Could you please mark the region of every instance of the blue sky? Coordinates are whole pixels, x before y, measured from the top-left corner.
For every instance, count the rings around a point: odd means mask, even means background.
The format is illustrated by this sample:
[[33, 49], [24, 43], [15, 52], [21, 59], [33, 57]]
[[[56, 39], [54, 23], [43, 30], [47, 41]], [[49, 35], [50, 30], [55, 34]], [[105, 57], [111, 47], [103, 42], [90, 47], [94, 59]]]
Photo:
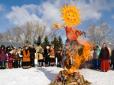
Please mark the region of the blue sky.
[[42, 3], [44, 1], [42, 0], [0, 0], [0, 6], [1, 4], [0, 9], [1, 9], [0, 14], [1, 18], [0, 16], [0, 32], [4, 32], [8, 30], [6, 29], [10, 29], [15, 25], [13, 23], [9, 22], [9, 21], [6, 16], [7, 16], [7, 14], [12, 10], [10, 9], [14, 6], [21, 6], [25, 4], [34, 4], [38, 5]]
[[0, 3], [8, 7], [10, 7], [16, 5], [20, 6], [24, 4], [40, 4], [44, 1], [47, 1], [45, 0], [0, 0]]
[[52, 23], [57, 22], [61, 22], [60, 14], [59, 10], [61, 6], [65, 3], [71, 2], [69, 3], [74, 4], [80, 9], [81, 19], [82, 22], [78, 27], [84, 30], [86, 30], [90, 24], [95, 24], [97, 25], [103, 21], [105, 21], [113, 30], [114, 26], [114, 0], [68, 0], [70, 1], [66, 0], [0, 0], [0, 32], [4, 32], [8, 30], [9, 29], [13, 28], [14, 26], [21, 25], [24, 23], [26, 23], [28, 21], [39, 21], [44, 23], [49, 27], [50, 27]]

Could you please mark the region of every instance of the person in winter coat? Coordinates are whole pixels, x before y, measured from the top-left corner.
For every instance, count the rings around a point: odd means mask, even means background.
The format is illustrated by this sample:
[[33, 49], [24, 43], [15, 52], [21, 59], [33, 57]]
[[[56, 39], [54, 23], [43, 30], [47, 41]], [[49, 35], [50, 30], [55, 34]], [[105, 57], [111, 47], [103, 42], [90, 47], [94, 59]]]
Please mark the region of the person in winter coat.
[[54, 47], [52, 45], [50, 48], [50, 53], [49, 51], [50, 57], [50, 64], [53, 66], [55, 63], [55, 56]]
[[6, 67], [6, 63], [5, 65], [6, 61], [6, 57], [5, 50], [5, 46], [1, 46], [0, 51], [0, 67], [1, 69], [5, 69]]
[[36, 65], [34, 63], [36, 50], [35, 49], [31, 44], [29, 47], [30, 54], [30, 58], [31, 66], [34, 67]]
[[92, 61], [93, 65], [93, 69], [99, 69], [100, 65], [99, 58], [100, 50], [99, 46], [96, 46], [93, 53], [93, 60]]
[[[10, 45], [9, 47], [8, 45], [6, 48], [6, 67], [8, 70], [9, 66], [9, 56], [11, 49]], [[13, 56], [12, 58], [12, 69], [13, 67]]]
[[44, 54], [43, 54], [45, 61], [45, 66], [50, 66], [50, 58], [49, 55], [50, 57], [49, 51], [50, 53], [50, 47], [48, 46], [47, 45], [44, 49]]
[[38, 63], [39, 66], [43, 66], [44, 57], [43, 56], [43, 47], [42, 49], [41, 45], [38, 45], [36, 48], [36, 52], [35, 59], [37, 59]]
[[110, 56], [108, 48], [105, 43], [104, 43], [101, 49], [100, 56], [99, 54], [100, 61], [100, 65], [101, 71], [106, 72], [110, 69]]
[[111, 53], [111, 62], [112, 68], [114, 71], [114, 48]]
[[58, 52], [57, 50], [55, 54], [56, 60], [56, 65], [60, 67], [61, 67], [62, 61], [62, 50], [58, 50]]
[[14, 47], [13, 50], [11, 52], [12, 55], [14, 60], [13, 65], [14, 68], [18, 68], [19, 66], [19, 57], [17, 51], [16, 47], [15, 49]]
[[31, 67], [30, 64], [30, 52], [27, 46], [23, 49], [23, 54], [22, 63], [22, 67], [26, 69]]
[[19, 62], [18, 60], [19, 67], [22, 67], [22, 56], [23, 58], [22, 53], [22, 48], [20, 46], [17, 51], [17, 55], [19, 58]]
[[7, 53], [6, 56], [7, 54], [7, 67], [8, 69], [12, 69], [13, 67], [13, 57], [11, 53]]

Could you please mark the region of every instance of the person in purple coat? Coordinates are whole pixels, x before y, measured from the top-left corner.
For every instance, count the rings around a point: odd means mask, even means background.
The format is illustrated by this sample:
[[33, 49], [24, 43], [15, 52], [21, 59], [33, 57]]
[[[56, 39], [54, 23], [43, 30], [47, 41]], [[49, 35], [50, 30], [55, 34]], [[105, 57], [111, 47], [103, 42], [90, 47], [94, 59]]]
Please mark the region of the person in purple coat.
[[0, 48], [0, 69], [5, 69], [6, 67], [5, 61], [6, 61], [5, 48], [6, 47], [2, 45]]
[[8, 53], [8, 68], [11, 69], [13, 68], [13, 59], [14, 61], [12, 54], [10, 53]]

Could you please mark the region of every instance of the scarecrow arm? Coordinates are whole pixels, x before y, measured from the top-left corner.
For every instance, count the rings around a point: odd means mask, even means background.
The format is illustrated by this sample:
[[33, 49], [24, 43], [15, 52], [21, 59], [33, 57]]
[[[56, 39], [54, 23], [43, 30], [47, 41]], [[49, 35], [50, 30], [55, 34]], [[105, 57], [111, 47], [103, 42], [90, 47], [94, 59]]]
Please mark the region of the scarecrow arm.
[[53, 23], [53, 28], [56, 29], [60, 29], [64, 28], [64, 25], [63, 25], [56, 23], [54, 25]]

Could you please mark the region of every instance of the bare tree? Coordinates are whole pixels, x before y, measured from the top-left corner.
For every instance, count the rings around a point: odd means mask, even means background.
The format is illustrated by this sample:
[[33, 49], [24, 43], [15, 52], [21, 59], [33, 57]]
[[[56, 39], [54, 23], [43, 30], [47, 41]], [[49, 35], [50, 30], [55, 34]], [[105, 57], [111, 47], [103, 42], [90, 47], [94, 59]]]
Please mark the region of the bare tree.
[[37, 22], [38, 23], [27, 22], [29, 23], [27, 23], [23, 26], [25, 30], [24, 29], [24, 33], [23, 31], [25, 38], [26, 36], [26, 40], [27, 40], [31, 43], [33, 43], [34, 40], [38, 40], [37, 39], [40, 35], [41, 39], [44, 38], [46, 29], [44, 25]]
[[4, 34], [0, 33], [0, 41], [4, 40], [3, 39], [3, 35]]
[[0, 33], [0, 39], [3, 41], [12, 41], [14, 42], [25, 43], [26, 41], [30, 41], [28, 42], [32, 43], [36, 40], [37, 40], [40, 35], [41, 39], [43, 39], [46, 34], [46, 26], [44, 24], [37, 22], [32, 23], [34, 22], [28, 22], [26, 23], [21, 26], [16, 26], [13, 28], [3, 33]]
[[6, 31], [3, 35], [3, 39], [1, 40], [6, 41], [11, 41], [13, 38], [11, 31], [12, 30], [10, 30]]
[[11, 33], [13, 37], [13, 41], [18, 42], [22, 41], [21, 40], [20, 33], [21, 35], [22, 31], [20, 27], [16, 26], [16, 27], [11, 29]]
[[27, 22], [27, 23], [21, 26], [17, 26], [13, 28], [11, 29], [13, 30], [9, 30], [5, 33], [4, 33], [3, 37], [4, 35], [4, 40], [10, 40], [23, 43], [27, 41], [29, 41], [31, 43], [35, 42], [34, 41], [34, 40], [38, 40], [37, 39], [40, 35], [41, 39], [44, 38], [44, 37], [46, 33], [44, 32], [46, 32], [45, 28], [46, 30], [45, 25], [41, 24], [38, 22], [37, 23]]
[[99, 45], [103, 43], [104, 42], [110, 41], [108, 40], [110, 33], [111, 35], [111, 30], [107, 24], [108, 23], [102, 23], [98, 26], [93, 25], [89, 26], [88, 31], [87, 30], [88, 37], [92, 43], [96, 45], [97, 43]]

